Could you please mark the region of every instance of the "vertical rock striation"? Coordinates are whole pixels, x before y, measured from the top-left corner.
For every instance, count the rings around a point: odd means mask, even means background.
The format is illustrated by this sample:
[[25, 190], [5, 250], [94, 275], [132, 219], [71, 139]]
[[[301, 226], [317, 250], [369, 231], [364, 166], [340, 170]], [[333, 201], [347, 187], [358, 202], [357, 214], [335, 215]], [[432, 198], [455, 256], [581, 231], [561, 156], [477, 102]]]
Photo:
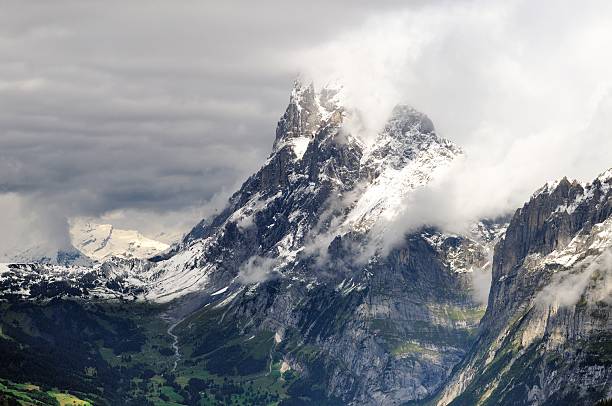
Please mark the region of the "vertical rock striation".
[[503, 238], [495, 248], [491, 289], [487, 311], [481, 322], [479, 339], [467, 358], [463, 361], [439, 399], [438, 404], [466, 405], [481, 404], [517, 404], [533, 405], [556, 404], [589, 404], [612, 395], [612, 322], [610, 307], [612, 300], [612, 169], [608, 171], [586, 185], [564, 179], [545, 185], [514, 215]]

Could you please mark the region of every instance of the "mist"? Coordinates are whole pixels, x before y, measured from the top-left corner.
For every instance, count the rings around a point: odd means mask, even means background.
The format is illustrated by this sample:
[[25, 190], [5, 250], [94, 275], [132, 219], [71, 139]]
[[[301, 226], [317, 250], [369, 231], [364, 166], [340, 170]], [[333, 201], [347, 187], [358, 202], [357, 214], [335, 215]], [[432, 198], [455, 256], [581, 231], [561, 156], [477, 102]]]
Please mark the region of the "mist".
[[237, 280], [244, 285], [260, 283], [274, 278], [278, 275], [274, 268], [278, 265], [278, 260], [259, 256], [253, 256], [246, 261], [240, 266]]
[[63, 216], [62, 210], [43, 200], [37, 200], [30, 198], [25, 198], [17, 194], [0, 194], [0, 211], [5, 218], [2, 222], [2, 231], [0, 235], [0, 262], [7, 262], [14, 258], [29, 258], [29, 256], [55, 258], [58, 251], [68, 251], [73, 248], [70, 241], [67, 218]]
[[472, 295], [475, 300], [482, 305], [486, 305], [488, 302], [488, 298], [490, 290], [492, 278], [491, 266], [479, 268], [473, 270], [470, 274], [472, 285]]
[[608, 249], [602, 253], [581, 269], [575, 269], [571, 271], [560, 272], [554, 275], [550, 283], [540, 292], [536, 298], [536, 303], [541, 306], [555, 306], [562, 307], [575, 306], [585, 295], [588, 301], [604, 301], [611, 305], [612, 301], [612, 250]]
[[452, 141], [463, 149], [464, 155], [432, 183], [409, 196], [398, 217], [378, 226], [385, 230], [384, 253], [403, 239], [403, 235], [425, 225], [437, 227], [448, 232], [463, 233], [477, 220], [505, 215], [520, 207], [544, 182], [565, 176], [587, 182], [611, 166], [612, 134], [612, 55], [601, 51], [612, 47], [612, 25], [609, 17], [610, 3], [594, 2], [589, 4], [511, 1], [507, 2], [461, 2], [441, 5], [436, 3], [403, 13], [375, 15], [360, 27], [322, 45], [303, 52], [299, 55], [315, 82], [324, 83], [340, 76], [345, 86], [347, 106], [360, 111], [367, 128], [362, 136], [368, 140], [381, 129], [395, 103], [407, 103], [427, 114], [433, 121], [439, 135]]

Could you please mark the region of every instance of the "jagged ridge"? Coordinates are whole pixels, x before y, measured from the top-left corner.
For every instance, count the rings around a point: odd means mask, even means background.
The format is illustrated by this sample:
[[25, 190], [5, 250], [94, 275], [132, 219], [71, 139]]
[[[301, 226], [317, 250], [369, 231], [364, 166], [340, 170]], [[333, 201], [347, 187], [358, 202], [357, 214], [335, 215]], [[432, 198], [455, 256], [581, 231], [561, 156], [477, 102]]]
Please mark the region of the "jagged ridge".
[[589, 404], [612, 395], [612, 365], [608, 354], [612, 340], [612, 322], [610, 317], [612, 266], [612, 170], [608, 170], [588, 185], [564, 178], [547, 184], [533, 195], [530, 201], [515, 213], [504, 237], [495, 248], [492, 283], [487, 311], [482, 321], [479, 342], [462, 364], [439, 400], [439, 405], [504, 404]]

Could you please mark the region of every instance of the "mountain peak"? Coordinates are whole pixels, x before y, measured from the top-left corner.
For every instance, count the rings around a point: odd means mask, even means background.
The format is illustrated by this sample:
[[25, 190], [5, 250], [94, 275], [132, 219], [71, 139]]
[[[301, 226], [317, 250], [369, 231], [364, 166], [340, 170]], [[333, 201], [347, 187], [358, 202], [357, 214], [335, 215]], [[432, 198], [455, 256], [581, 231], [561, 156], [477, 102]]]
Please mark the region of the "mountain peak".
[[596, 179], [597, 180], [600, 182], [605, 183], [612, 183], [612, 168], [609, 168], [598, 176]]
[[315, 93], [314, 82], [305, 83], [301, 78], [296, 78], [294, 81], [292, 90], [290, 96], [290, 104], [295, 104], [301, 107], [304, 103], [308, 104], [314, 101]]
[[308, 143], [314, 136], [319, 129], [329, 124], [339, 124], [342, 120], [342, 86], [335, 84], [329, 84], [316, 91], [313, 81], [306, 85], [301, 79], [295, 79], [287, 108], [277, 125], [273, 151], [278, 151], [288, 144], [292, 145], [297, 156], [301, 157]]
[[72, 222], [70, 231], [72, 242], [83, 254], [95, 260], [103, 261], [112, 257], [129, 258], [147, 258], [159, 253], [169, 248], [167, 244], [146, 237], [136, 230], [125, 230], [114, 227], [110, 224], [98, 224], [88, 221], [76, 220]]
[[403, 104], [398, 104], [393, 109], [390, 117], [384, 129], [399, 129], [402, 134], [413, 130], [419, 131], [421, 133], [435, 133], [435, 128], [433, 123], [429, 117], [409, 105]]

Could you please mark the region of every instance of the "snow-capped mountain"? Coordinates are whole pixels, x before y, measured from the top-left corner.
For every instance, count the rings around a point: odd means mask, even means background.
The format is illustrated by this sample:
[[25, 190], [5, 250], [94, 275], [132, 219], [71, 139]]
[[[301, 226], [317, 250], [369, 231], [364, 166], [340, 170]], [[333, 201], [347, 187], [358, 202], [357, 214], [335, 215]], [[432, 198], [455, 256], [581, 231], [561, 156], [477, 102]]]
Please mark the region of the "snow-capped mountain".
[[76, 220], [71, 223], [70, 232], [72, 243], [78, 250], [88, 257], [99, 261], [103, 261], [112, 257], [125, 258], [138, 258], [140, 259], [149, 258], [168, 249], [170, 245], [146, 237], [136, 230], [127, 230], [119, 229], [110, 224], [98, 224], [90, 221], [80, 220]]
[[2, 298], [8, 300], [20, 299], [37, 300], [45, 300], [55, 298], [85, 298], [93, 300], [100, 299], [135, 299], [140, 298], [147, 286], [147, 279], [140, 276], [149, 268], [149, 262], [135, 259], [123, 259], [114, 257], [103, 263], [97, 262], [86, 265], [71, 264], [63, 266], [41, 263], [0, 264], [0, 289], [2, 293]]
[[[51, 283], [66, 287], [59, 295], [138, 298], [146, 300], [181, 303], [194, 298], [207, 309], [225, 309], [219, 326], [236, 325], [247, 335], [271, 330], [278, 338], [277, 349], [288, 369], [305, 371], [314, 367], [309, 360], [296, 357], [290, 344], [296, 340], [314, 346], [327, 371], [322, 382], [326, 395], [347, 402], [370, 403], [390, 403], [424, 398], [438, 389], [469, 346], [483, 308], [473, 297], [471, 272], [488, 264], [493, 224], [481, 223], [470, 236], [448, 235], [429, 228], [413, 234], [389, 252], [383, 249], [385, 233], [401, 213], [404, 198], [446, 170], [461, 150], [438, 136], [429, 117], [405, 105], [394, 108], [386, 125], [371, 139], [350, 131], [343, 125], [357, 114], [344, 108], [341, 87], [326, 87], [316, 92], [314, 86], [296, 82], [286, 111], [278, 123], [272, 152], [261, 169], [244, 183], [219, 215], [201, 222], [174, 249], [155, 258], [153, 262], [133, 260], [127, 265], [113, 261], [89, 270], [54, 267], [31, 269], [8, 267], [1, 275], [5, 292], [10, 291], [12, 297], [37, 297], [31, 292], [44, 292]], [[196, 345], [213, 330], [183, 330], [179, 324], [177, 334]], [[104, 238], [96, 238], [97, 247], [103, 246]], [[81, 273], [88, 286], [78, 281]], [[390, 373], [380, 376], [381, 367]], [[327, 313], [335, 307], [340, 313]]]
[[[585, 308], [552, 305], [547, 301], [560, 281], [557, 275], [571, 274], [603, 259], [611, 246], [610, 170], [588, 185], [563, 180], [542, 189], [508, 222], [504, 219], [478, 221], [466, 235], [451, 235], [427, 226], [393, 239], [398, 242], [390, 247], [387, 239], [404, 213], [404, 201], [438, 176], [449, 176], [452, 162], [463, 152], [451, 142], [438, 136], [429, 117], [406, 105], [395, 106], [383, 128], [373, 137], [355, 130], [359, 114], [344, 107], [341, 86], [319, 88], [296, 81], [287, 109], [278, 123], [271, 153], [259, 171], [247, 179], [220, 214], [202, 220], [176, 245], [146, 261], [136, 258], [151, 245], [132, 246], [125, 241], [145, 240], [133, 234], [117, 239], [115, 229], [92, 227], [76, 240], [79, 248], [106, 259], [116, 249], [128, 250], [127, 260], [115, 257], [91, 266], [9, 265], [0, 266], [0, 295], [6, 300], [74, 298], [96, 300], [120, 298], [165, 308], [175, 358], [172, 370], [187, 374], [201, 370], [226, 378], [238, 374], [238, 364], [248, 376], [269, 376], [277, 363], [287, 397], [297, 402], [353, 404], [396, 404], [434, 400], [440, 403], [475, 404], [472, 400], [503, 399], [545, 403], [559, 386], [597, 388], [599, 396], [609, 388], [610, 366], [565, 367], [569, 378], [517, 384], [507, 372], [530, 349], [576, 350], [578, 340], [609, 336], [609, 304], [599, 296], [609, 294], [605, 283], [587, 291]], [[492, 267], [493, 284], [485, 317], [479, 325], [485, 308], [475, 295], [474, 274]], [[554, 376], [541, 363], [520, 362], [527, 371], [536, 368], [544, 378]], [[235, 361], [236, 368], [211, 370], [228, 359]], [[260, 344], [251, 352], [245, 352], [252, 340]], [[578, 377], [585, 370], [589, 378], [585, 381]], [[602, 275], [600, 271], [590, 271], [589, 277]], [[543, 299], [548, 306], [536, 307]]]
[[70, 222], [70, 241], [65, 248], [59, 248], [45, 244], [38, 244], [19, 250], [11, 249], [10, 253], [0, 254], [0, 263], [43, 264], [65, 266], [91, 266], [94, 261], [106, 261], [113, 257], [126, 259], [130, 258], [147, 259], [168, 250], [171, 245], [146, 237], [136, 230], [127, 230], [119, 229], [109, 224], [99, 224], [88, 220], [76, 219]]
[[10, 253], [5, 253], [0, 255], [0, 263], [32, 263], [53, 265], [62, 266], [78, 265], [83, 266], [88, 266], [92, 263], [91, 259], [78, 250], [73, 246], [69, 246], [59, 250], [55, 247], [49, 247], [42, 244], [31, 246], [15, 253], [13, 248]]
[[[411, 191], [426, 184], [461, 152], [459, 148], [436, 135], [432, 122], [423, 114], [407, 106], [397, 106], [391, 113], [389, 121], [374, 140], [369, 142], [345, 130], [342, 125], [352, 114], [342, 106], [342, 88], [324, 88], [317, 93], [313, 86], [296, 82], [288, 108], [278, 124], [273, 150], [263, 167], [246, 181], [238, 192], [231, 197], [228, 207], [218, 216], [195, 227], [185, 238], [176, 256], [161, 264], [164, 282], [153, 286], [151, 297], [170, 298], [216, 283], [210, 279], [223, 275], [224, 286], [236, 280], [236, 272], [227, 273], [228, 263], [235, 269], [254, 256], [273, 259], [273, 266], [265, 272], [271, 275], [277, 272], [287, 275], [300, 269], [304, 262], [328, 255], [328, 246], [362, 241], [352, 245], [355, 256], [367, 253], [375, 255], [386, 225], [393, 221], [400, 211], [403, 198]], [[206, 261], [210, 251], [224, 260]], [[200, 269], [187, 275], [181, 269], [185, 267]], [[239, 241], [227, 241], [234, 236], [240, 239], [240, 246], [233, 247]], [[320, 283], [318, 275], [309, 275], [315, 283]], [[377, 233], [369, 233], [375, 226]]]

